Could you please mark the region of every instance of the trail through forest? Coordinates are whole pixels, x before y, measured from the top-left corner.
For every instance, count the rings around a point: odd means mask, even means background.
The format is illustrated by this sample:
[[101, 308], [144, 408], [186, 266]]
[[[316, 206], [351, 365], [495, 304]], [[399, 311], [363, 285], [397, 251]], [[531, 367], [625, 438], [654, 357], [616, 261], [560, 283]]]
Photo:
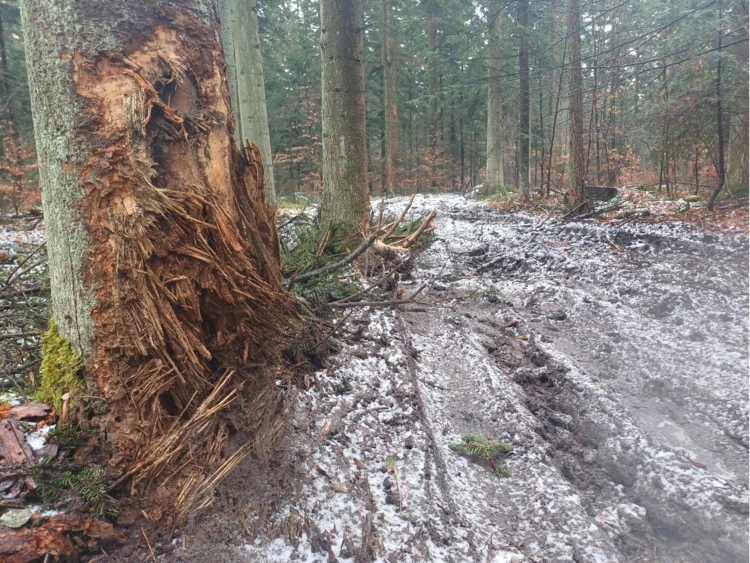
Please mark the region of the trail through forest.
[[[185, 548], [175, 551], [181, 561], [216, 561], [591, 561], [728, 562], [748, 560], [748, 541], [748, 244], [746, 236], [710, 235], [676, 224], [606, 227], [594, 222], [564, 223], [544, 216], [502, 213], [457, 195], [417, 196], [412, 211], [417, 218], [437, 208], [436, 237], [402, 285], [407, 293], [426, 283], [433, 284], [426, 299], [397, 308], [353, 312], [336, 336], [339, 348], [329, 367], [316, 373], [309, 390], [286, 390], [296, 396], [286, 457], [281, 464], [249, 463], [222, 488], [211, 516], [202, 517], [185, 530]], [[470, 432], [513, 446], [513, 452], [495, 459], [511, 476], [497, 476], [486, 462], [461, 457], [449, 448]], [[400, 197], [386, 201], [386, 212], [396, 215], [407, 202]], [[252, 516], [247, 522], [238, 507], [248, 505]]]

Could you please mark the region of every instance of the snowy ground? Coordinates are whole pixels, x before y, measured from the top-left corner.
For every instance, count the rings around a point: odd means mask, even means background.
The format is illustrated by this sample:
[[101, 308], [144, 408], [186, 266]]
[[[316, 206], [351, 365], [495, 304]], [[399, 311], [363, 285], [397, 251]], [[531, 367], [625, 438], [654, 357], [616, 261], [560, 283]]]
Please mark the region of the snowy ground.
[[[420, 258], [414, 278], [403, 283], [418, 285], [437, 278], [425, 303], [354, 313], [338, 336], [340, 349], [328, 370], [318, 371], [310, 389], [298, 392], [290, 437], [293, 454], [281, 466], [254, 469], [256, 478], [232, 482], [235, 491], [252, 483], [267, 484], [249, 492], [251, 516], [237, 535], [219, 513], [191, 528], [179, 560], [250, 561], [578, 561], [731, 562], [748, 561], [748, 238], [707, 234], [674, 224], [603, 227], [594, 222], [564, 223], [542, 216], [498, 213], [458, 196], [417, 196], [413, 209], [416, 218], [436, 207], [436, 240]], [[498, 477], [487, 465], [460, 457], [448, 448], [466, 433], [478, 433], [514, 446], [513, 452], [497, 462], [510, 470], [510, 478]], [[407, 202], [401, 198], [387, 201], [387, 213], [397, 214]], [[386, 459], [394, 460], [398, 476], [387, 468]]]

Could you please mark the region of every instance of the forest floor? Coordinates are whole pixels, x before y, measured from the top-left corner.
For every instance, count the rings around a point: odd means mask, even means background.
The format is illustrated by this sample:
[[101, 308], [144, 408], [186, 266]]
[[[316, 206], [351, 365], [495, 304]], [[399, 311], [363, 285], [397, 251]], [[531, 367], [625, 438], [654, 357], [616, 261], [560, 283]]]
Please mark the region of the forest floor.
[[[409, 561], [486, 562], [559, 561], [746, 562], [748, 551], [748, 240], [736, 225], [716, 223], [722, 232], [676, 222], [680, 206], [643, 217], [565, 222], [541, 208], [509, 212], [457, 195], [418, 195], [406, 220], [417, 220], [436, 208], [434, 238], [395, 290], [406, 295], [426, 284], [430, 292], [413, 302], [393, 308], [348, 309], [339, 318], [335, 354], [310, 379], [309, 389], [280, 378], [278, 383], [291, 408], [288, 435], [276, 453], [262, 452], [247, 459], [218, 490], [212, 507], [179, 530], [175, 540], [136, 529], [127, 545], [101, 559], [116, 561], [257, 562]], [[30, 218], [22, 229], [10, 225], [0, 232], [0, 247], [38, 267], [31, 254], [44, 240], [43, 226]], [[450, 448], [468, 434], [480, 434], [514, 448], [494, 460], [510, 477], [499, 476], [484, 459], [466, 459]], [[408, 199], [396, 198], [385, 201], [385, 214], [398, 216]], [[26, 438], [36, 454], [45, 444], [31, 424]], [[40, 325], [8, 325], [7, 332], [44, 328]]]
[[[567, 223], [542, 214], [506, 213], [455, 195], [417, 196], [411, 211], [415, 219], [436, 208], [435, 239], [419, 258], [411, 279], [401, 281], [404, 291], [431, 283], [428, 296], [405, 306], [354, 311], [335, 336], [339, 348], [326, 369], [316, 372], [308, 389], [287, 389], [295, 404], [285, 455], [271, 463], [248, 460], [218, 492], [214, 508], [191, 524], [167, 561], [570, 561], [747, 562], [748, 555], [748, 241], [745, 235], [711, 234], [678, 223], [603, 225], [594, 220]], [[468, 460], [449, 448], [468, 434], [480, 434], [513, 447], [512, 453], [495, 458], [511, 475], [501, 478], [483, 459]], [[407, 200], [397, 197], [386, 202], [386, 212], [396, 216]]]

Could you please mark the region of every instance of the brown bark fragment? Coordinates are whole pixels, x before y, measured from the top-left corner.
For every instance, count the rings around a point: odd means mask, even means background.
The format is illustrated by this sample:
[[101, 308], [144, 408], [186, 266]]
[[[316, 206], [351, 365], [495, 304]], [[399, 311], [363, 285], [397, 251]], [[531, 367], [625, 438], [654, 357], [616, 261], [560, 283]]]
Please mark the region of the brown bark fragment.
[[33, 463], [34, 460], [32, 448], [27, 444], [22, 431], [20, 429], [16, 420], [10, 419], [5, 419], [0, 422], [0, 454], [5, 460], [10, 465], [29, 463]]
[[49, 405], [44, 403], [28, 403], [23, 405], [12, 407], [8, 413], [8, 416], [20, 420], [32, 418], [45, 418], [53, 408]]
[[125, 534], [114, 529], [112, 524], [88, 519], [79, 514], [59, 514], [51, 517], [30, 527], [20, 529], [0, 528], [0, 560], [7, 563], [28, 563], [51, 554], [56, 560], [74, 560], [79, 553], [78, 544], [83, 545], [81, 537], [93, 540], [107, 544], [115, 543], [122, 544], [126, 541]]

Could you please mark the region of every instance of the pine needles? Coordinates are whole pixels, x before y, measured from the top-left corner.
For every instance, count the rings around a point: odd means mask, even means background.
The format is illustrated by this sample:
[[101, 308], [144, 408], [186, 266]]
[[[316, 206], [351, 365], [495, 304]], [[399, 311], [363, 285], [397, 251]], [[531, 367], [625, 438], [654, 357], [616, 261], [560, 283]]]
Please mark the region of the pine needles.
[[106, 482], [103, 468], [86, 468], [79, 472], [64, 471], [56, 481], [59, 486], [71, 488], [83, 498], [93, 518], [97, 520], [106, 520], [115, 519], [119, 514], [118, 502], [109, 493], [110, 489]]
[[481, 434], [470, 434], [462, 436], [460, 443], [450, 445], [451, 450], [459, 454], [468, 456], [472, 458], [484, 458], [493, 470], [499, 475], [510, 478], [510, 474], [506, 468], [497, 465], [495, 461], [495, 457], [501, 454], [506, 454], [512, 452], [512, 447], [495, 441], [490, 440]]

